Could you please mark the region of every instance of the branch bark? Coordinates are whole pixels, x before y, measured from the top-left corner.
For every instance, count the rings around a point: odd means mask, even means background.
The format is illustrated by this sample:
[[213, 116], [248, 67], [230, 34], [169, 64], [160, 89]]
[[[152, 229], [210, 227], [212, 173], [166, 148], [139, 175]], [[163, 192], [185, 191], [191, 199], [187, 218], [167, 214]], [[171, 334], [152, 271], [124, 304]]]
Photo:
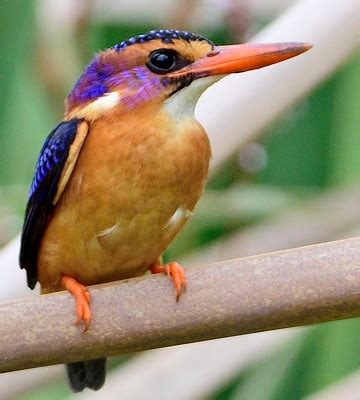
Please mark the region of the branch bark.
[[88, 334], [82, 335], [73, 324], [74, 305], [70, 295], [66, 293], [59, 293], [4, 303], [0, 305], [0, 372], [9, 371], [118, 354], [255, 332], [316, 323], [359, 316], [360, 286], [360, 238], [346, 240], [222, 262], [188, 269], [189, 288], [178, 303], [175, 302], [173, 288], [164, 276], [145, 277], [91, 287], [94, 322]]

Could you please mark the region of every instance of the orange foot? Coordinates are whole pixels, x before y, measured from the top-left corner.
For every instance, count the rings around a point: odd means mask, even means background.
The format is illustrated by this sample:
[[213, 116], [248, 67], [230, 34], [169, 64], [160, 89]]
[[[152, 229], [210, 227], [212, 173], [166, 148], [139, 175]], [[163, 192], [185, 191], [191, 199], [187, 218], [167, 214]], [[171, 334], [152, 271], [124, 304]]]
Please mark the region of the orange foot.
[[186, 289], [186, 279], [185, 272], [182, 266], [175, 262], [173, 262], [163, 265], [159, 262], [152, 264], [149, 268], [152, 274], [161, 273], [165, 273], [172, 278], [176, 293], [176, 301], [179, 301], [180, 296], [182, 292]]
[[61, 279], [61, 284], [74, 296], [76, 303], [76, 315], [77, 317], [75, 323], [76, 324], [84, 323], [84, 327], [83, 334], [88, 330], [91, 320], [92, 316], [90, 306], [90, 294], [86, 287], [80, 283], [74, 278], [70, 276], [63, 275]]

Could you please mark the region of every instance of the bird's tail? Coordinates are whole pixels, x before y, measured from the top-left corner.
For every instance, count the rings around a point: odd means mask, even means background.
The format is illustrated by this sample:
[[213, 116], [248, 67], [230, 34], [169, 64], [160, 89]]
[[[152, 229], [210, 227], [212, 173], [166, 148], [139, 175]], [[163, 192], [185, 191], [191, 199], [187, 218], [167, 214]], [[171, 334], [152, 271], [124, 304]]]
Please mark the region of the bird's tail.
[[84, 361], [70, 363], [66, 365], [67, 373], [69, 381], [70, 388], [75, 392], [80, 392], [86, 388], [89, 388], [96, 391], [102, 387], [105, 381], [106, 373], [106, 358], [99, 358], [99, 359]]

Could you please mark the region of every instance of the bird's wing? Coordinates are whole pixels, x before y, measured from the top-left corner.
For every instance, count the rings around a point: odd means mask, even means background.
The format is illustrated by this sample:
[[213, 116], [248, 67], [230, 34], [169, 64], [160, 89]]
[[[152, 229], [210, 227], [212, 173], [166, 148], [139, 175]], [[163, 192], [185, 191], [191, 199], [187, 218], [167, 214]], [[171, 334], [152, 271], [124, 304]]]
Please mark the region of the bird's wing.
[[32, 184], [30, 190], [22, 233], [20, 255], [20, 267], [26, 269], [28, 286], [33, 289], [37, 281], [37, 255], [42, 236], [52, 212], [55, 206], [64, 190], [74, 168], [89, 129], [88, 123], [84, 120], [75, 118], [71, 120], [62, 122], [49, 134], [42, 148], [38, 159]]

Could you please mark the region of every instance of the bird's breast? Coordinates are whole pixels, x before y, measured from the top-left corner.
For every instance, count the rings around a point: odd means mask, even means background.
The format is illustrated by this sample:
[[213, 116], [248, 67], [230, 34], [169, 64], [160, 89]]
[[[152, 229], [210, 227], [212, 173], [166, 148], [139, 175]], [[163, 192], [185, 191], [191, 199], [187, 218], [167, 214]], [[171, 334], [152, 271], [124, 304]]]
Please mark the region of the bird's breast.
[[140, 275], [159, 257], [189, 217], [202, 192], [207, 174], [210, 155], [209, 142], [203, 129], [194, 119], [175, 124], [166, 114], [157, 113], [152, 119], [133, 114], [124, 119], [111, 116], [94, 121], [71, 178], [45, 233], [39, 256], [39, 280], [49, 281], [49, 275], [56, 275], [59, 271], [76, 277], [85, 284], [98, 283]]

